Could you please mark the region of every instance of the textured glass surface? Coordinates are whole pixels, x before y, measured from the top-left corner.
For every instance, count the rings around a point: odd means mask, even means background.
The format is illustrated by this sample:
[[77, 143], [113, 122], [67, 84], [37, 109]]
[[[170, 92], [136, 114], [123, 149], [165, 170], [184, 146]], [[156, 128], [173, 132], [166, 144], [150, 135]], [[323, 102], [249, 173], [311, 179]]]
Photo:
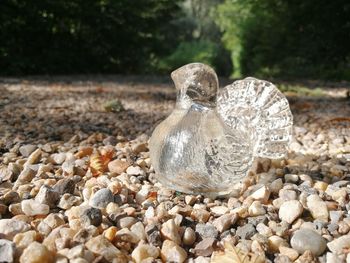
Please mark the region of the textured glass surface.
[[281, 92], [271, 83], [253, 78], [248, 78], [236, 81], [232, 84], [220, 90], [218, 86], [218, 79], [214, 70], [204, 64], [192, 63], [175, 70], [171, 75], [177, 90], [177, 100], [175, 108], [168, 118], [159, 124], [155, 129], [150, 140], [150, 151], [152, 164], [155, 170], [157, 178], [163, 185], [182, 192], [215, 196], [227, 194], [231, 191], [233, 185], [246, 175], [255, 157], [281, 158], [286, 153], [288, 144], [291, 138], [292, 117], [287, 100]]

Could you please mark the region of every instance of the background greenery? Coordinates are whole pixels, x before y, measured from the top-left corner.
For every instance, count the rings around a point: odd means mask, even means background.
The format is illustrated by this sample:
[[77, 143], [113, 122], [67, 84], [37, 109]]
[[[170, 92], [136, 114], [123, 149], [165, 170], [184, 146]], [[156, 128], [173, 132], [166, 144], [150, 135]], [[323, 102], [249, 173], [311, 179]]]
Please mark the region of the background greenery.
[[321, 1], [316, 0], [142, 0], [2, 0], [0, 4], [0, 75], [55, 74], [98, 73], [126, 74], [135, 73], [168, 73], [175, 68], [189, 62], [198, 61], [210, 64], [223, 76], [255, 75], [261, 77], [337, 79], [350, 79], [350, 2], [346, 0]]

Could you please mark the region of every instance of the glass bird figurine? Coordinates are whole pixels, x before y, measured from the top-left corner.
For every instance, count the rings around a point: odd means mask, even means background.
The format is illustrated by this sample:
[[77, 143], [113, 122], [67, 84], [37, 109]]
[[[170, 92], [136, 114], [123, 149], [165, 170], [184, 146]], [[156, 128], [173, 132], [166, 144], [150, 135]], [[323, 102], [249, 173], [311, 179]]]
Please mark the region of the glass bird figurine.
[[202, 194], [208, 196], [220, 196], [229, 194], [232, 190], [233, 185], [245, 177], [249, 170], [255, 157], [281, 158], [285, 155], [291, 137], [292, 125], [292, 116], [287, 99], [271, 82], [250, 78], [236, 81], [224, 88], [219, 90], [218, 79], [214, 70], [208, 66], [200, 63], [192, 63], [179, 68], [171, 73], [177, 92], [177, 99], [175, 108], [171, 114], [155, 128], [149, 143], [151, 161], [155, 171], [156, 177], [164, 186], [181, 192], [193, 194]]

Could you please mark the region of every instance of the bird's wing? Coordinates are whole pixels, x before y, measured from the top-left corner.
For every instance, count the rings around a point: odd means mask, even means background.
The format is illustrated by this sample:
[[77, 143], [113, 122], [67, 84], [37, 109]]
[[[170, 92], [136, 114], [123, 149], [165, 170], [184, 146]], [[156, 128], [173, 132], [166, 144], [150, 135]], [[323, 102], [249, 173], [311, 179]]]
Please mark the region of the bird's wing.
[[250, 77], [245, 79], [236, 81], [220, 90], [217, 100], [217, 109], [223, 121], [235, 131], [239, 131], [248, 129], [251, 133], [251, 139], [255, 141], [254, 152], [254, 157], [280, 158], [284, 157], [287, 151], [288, 145], [291, 139], [293, 117], [287, 99], [272, 83]]

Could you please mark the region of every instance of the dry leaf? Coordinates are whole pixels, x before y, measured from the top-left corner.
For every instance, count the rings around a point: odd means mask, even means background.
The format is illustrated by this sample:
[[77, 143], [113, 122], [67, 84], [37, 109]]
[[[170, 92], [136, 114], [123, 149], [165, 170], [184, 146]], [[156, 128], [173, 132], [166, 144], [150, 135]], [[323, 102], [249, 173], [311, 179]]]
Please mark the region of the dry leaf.
[[329, 122], [350, 122], [350, 118], [346, 117], [339, 117], [331, 119], [330, 118]]
[[89, 162], [89, 166], [92, 174], [94, 177], [100, 176], [101, 174], [107, 170], [108, 163], [112, 160], [114, 153], [113, 151], [107, 151], [103, 153], [105, 154], [96, 153], [92, 155]]
[[264, 256], [265, 255], [255, 254], [251, 252], [248, 253], [243, 251], [227, 242], [225, 242], [224, 247], [224, 251], [214, 251], [211, 258], [211, 263], [263, 263], [266, 261]]

